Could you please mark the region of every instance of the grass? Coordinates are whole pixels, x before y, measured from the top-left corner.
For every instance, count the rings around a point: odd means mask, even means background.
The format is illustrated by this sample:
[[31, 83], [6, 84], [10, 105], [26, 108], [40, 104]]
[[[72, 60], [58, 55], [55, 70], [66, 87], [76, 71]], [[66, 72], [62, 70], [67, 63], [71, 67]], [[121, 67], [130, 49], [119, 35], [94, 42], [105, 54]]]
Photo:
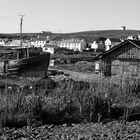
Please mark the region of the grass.
[[97, 82], [91, 83], [78, 82], [71, 80], [65, 80], [58, 83], [56, 87], [52, 90], [46, 89], [47, 86], [41, 86], [37, 88], [33, 88], [33, 86], [29, 87], [22, 86], [15, 89], [11, 87], [5, 87], [4, 91], [1, 90], [0, 99], [0, 124], [1, 128], [6, 127], [4, 126], [11, 127], [17, 127], [28, 126], [29, 129], [31, 125], [50, 124], [75, 123], [79, 123], [83, 121], [93, 121], [98, 122], [103, 121], [106, 119], [111, 119], [122, 116], [123, 120], [127, 120], [130, 115], [135, 112], [135, 107], [139, 111], [140, 104], [140, 100], [137, 93], [137, 90], [133, 90], [134, 88], [133, 84], [138, 84], [138, 80], [132, 83], [129, 83], [129, 79], [126, 79], [118, 84], [114, 84], [113, 82], [109, 81], [102, 81], [102, 83], [95, 83]]

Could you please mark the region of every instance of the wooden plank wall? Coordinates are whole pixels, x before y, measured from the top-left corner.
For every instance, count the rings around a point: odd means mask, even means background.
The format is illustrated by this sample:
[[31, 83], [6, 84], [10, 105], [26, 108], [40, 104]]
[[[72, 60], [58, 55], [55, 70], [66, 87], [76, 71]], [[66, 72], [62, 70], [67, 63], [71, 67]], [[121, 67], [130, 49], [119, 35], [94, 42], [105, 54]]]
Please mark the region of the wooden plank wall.
[[124, 46], [120, 48], [119, 48], [113, 52], [102, 59], [102, 72], [105, 73], [106, 76], [110, 76], [110, 72], [111, 74], [112, 75], [120, 75], [124, 73], [128, 73], [131, 76], [140, 76], [140, 49], [136, 47], [129, 43], [128, 43]]

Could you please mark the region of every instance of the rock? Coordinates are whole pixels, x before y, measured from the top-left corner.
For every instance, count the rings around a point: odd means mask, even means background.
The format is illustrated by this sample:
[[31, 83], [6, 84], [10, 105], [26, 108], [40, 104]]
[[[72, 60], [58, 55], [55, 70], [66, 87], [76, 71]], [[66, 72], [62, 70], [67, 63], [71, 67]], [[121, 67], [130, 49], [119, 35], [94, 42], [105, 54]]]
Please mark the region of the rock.
[[31, 139], [36, 140], [43, 139], [52, 140], [50, 139], [61, 140], [68, 140], [66, 139], [73, 140], [94, 140], [99, 139], [106, 140], [106, 139], [110, 140], [121, 139], [125, 140], [130, 139], [139, 139], [140, 135], [139, 131], [140, 125], [140, 121], [130, 122], [123, 123], [121, 122], [114, 121], [105, 124], [99, 123], [90, 123], [80, 124], [64, 125], [45, 125], [37, 127], [31, 127], [29, 130], [25, 127], [17, 129], [13, 129], [5, 128], [1, 131], [0, 136], [0, 140], [17, 139], [26, 140]]

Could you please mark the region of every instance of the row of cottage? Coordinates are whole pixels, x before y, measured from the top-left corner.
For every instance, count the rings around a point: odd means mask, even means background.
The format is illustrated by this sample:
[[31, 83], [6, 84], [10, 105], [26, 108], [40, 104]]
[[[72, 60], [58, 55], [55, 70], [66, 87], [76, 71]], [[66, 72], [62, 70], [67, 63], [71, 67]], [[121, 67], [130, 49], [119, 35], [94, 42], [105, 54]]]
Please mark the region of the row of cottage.
[[[45, 51], [49, 52], [53, 54], [55, 49], [56, 48], [61, 47], [65, 48], [75, 51], [83, 52], [81, 51], [85, 50], [89, 50], [91, 49], [97, 51], [98, 48], [103, 48], [107, 51], [108, 50], [114, 46], [122, 42], [122, 40], [121, 39], [111, 38], [104, 37], [100, 37], [96, 39], [91, 43], [87, 43], [84, 39], [77, 38], [69, 39], [63, 39], [60, 41], [51, 41], [49, 36], [45, 37], [47, 38], [38, 37], [36, 38], [32, 38], [29, 40], [23, 40], [22, 46], [31, 46], [38, 47], [42, 47], [43, 51]], [[4, 39], [0, 39], [0, 46], [20, 46], [20, 42], [21, 43], [19, 39], [10, 39], [12, 40]]]

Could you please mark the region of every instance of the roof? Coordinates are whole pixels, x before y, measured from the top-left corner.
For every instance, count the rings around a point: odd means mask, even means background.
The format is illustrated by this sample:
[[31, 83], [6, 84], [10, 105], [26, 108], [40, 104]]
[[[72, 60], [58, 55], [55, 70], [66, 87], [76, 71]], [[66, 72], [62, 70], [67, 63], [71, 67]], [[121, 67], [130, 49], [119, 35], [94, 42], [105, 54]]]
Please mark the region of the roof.
[[60, 41], [63, 43], [80, 43], [84, 40], [83, 39], [75, 38], [71, 39], [68, 39]]
[[114, 51], [119, 48], [120, 48], [127, 43], [129, 43], [140, 49], [140, 41], [138, 40], [125, 40], [125, 41], [117, 45], [104, 53], [99, 55], [98, 58], [101, 58], [110, 53]]
[[138, 45], [136, 46], [140, 48], [140, 40], [131, 40], [131, 42], [135, 44], [136, 45]]
[[47, 38], [37, 38], [36, 41], [47, 41]]
[[106, 37], [99, 37], [99, 40], [103, 42], [106, 42], [104, 41], [108, 38]]
[[[6, 44], [5, 42], [5, 46], [20, 46], [21, 42], [21, 40], [14, 40], [10, 41], [9, 40]], [[22, 44], [24, 47], [26, 42], [27, 44], [27, 41], [22, 41]]]
[[5, 44], [5, 46], [10, 46], [10, 45], [12, 41], [7, 41]]
[[18, 49], [24, 49], [26, 47], [14, 46], [3, 46], [5, 47], [0, 47], [1, 52], [6, 52]]
[[13, 40], [10, 45], [16, 46], [20, 46], [20, 42], [22, 41], [19, 40]]
[[31, 41], [46, 41], [47, 39], [47, 37], [39, 37], [35, 38], [31, 38]]
[[19, 46], [15, 46], [13, 47], [12, 45], [12, 50], [16, 50], [23, 49], [32, 48], [34, 47], [26, 47], [22, 46], [24, 47]]

